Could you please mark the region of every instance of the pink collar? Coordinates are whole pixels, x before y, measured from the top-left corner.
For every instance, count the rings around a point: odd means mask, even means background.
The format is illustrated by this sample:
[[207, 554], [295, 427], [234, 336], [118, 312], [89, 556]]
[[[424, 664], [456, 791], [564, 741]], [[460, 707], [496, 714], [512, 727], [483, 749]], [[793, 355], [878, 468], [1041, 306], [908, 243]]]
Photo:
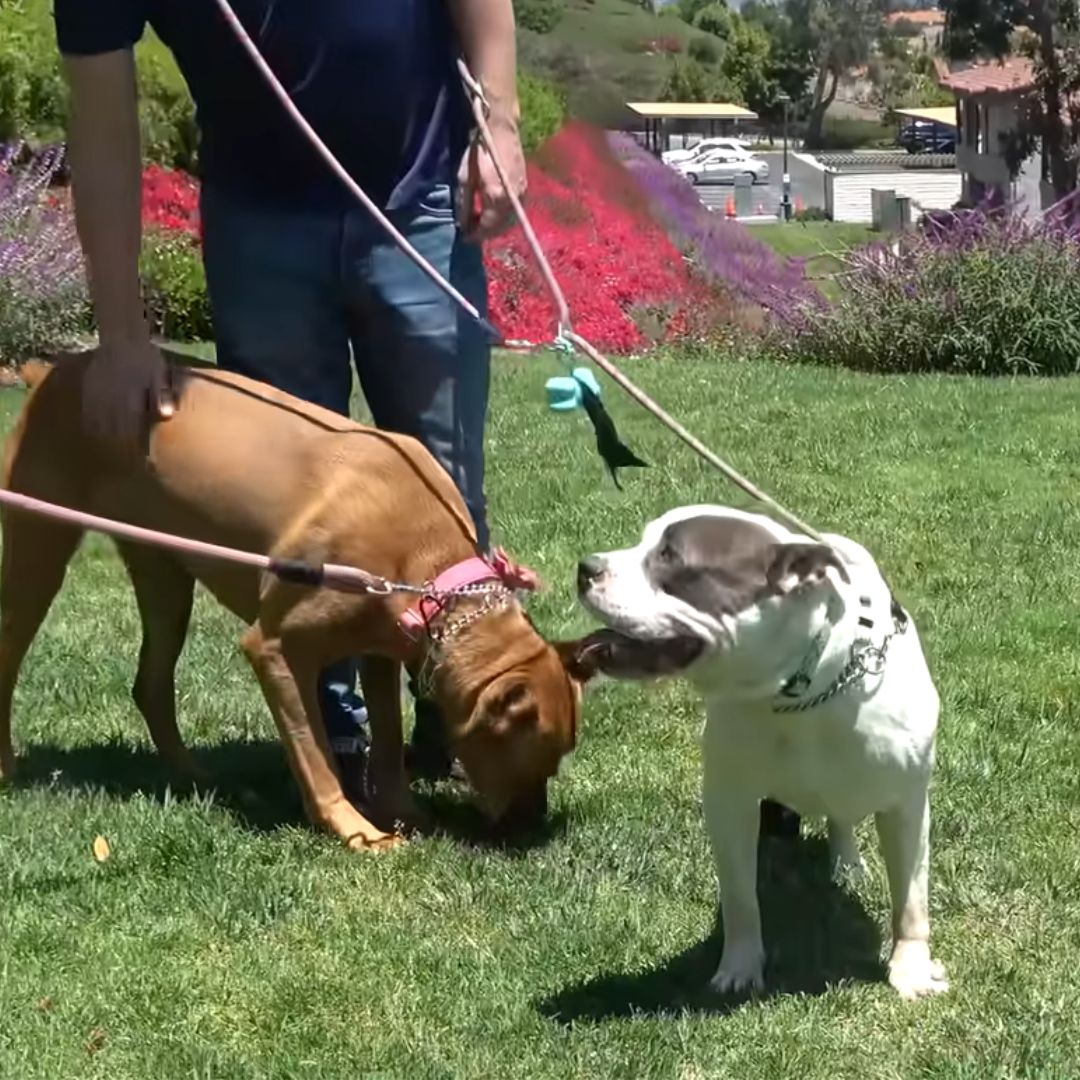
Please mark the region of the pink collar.
[[540, 582], [534, 571], [512, 562], [502, 549], [495, 549], [490, 558], [476, 556], [458, 563], [441, 573], [428, 585], [420, 599], [400, 616], [399, 623], [406, 635], [413, 639], [444, 611], [449, 601], [471, 586], [494, 583], [510, 591], [518, 589], [532, 591], [539, 587]]

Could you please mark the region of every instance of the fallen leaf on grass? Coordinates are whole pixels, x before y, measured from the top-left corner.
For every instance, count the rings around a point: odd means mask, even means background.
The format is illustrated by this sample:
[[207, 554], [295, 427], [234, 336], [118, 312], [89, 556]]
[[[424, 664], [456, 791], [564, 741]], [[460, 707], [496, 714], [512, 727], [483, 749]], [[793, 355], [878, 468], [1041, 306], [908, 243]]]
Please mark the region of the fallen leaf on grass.
[[103, 1027], [97, 1027], [90, 1032], [86, 1042], [85, 1049], [88, 1055], [92, 1055], [100, 1050], [104, 1047], [106, 1040], [106, 1033]]
[[53, 999], [47, 996], [40, 999], [36, 1002], [36, 1008], [38, 1011], [43, 1013], [52, 1011], [54, 1004]]
[[103, 863], [110, 857], [111, 853], [110, 845], [104, 837], [99, 835], [94, 839], [92, 847], [93, 856], [97, 862]]

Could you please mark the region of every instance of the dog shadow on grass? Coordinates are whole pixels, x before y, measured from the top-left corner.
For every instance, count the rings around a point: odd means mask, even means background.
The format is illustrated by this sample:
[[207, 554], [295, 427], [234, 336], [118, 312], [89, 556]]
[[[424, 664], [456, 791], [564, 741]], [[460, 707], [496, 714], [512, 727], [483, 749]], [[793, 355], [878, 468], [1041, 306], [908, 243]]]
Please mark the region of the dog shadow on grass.
[[[179, 782], [156, 751], [115, 743], [66, 748], [39, 744], [26, 749], [19, 757], [16, 787], [101, 793], [122, 799], [142, 794], [158, 801], [208, 798], [231, 814], [242, 826], [257, 832], [271, 832], [288, 825], [306, 825], [301, 799], [279, 742], [241, 740], [193, 748], [193, 756], [207, 775], [202, 783]], [[566, 815], [551, 813], [538, 825], [514, 835], [503, 834], [490, 825], [461, 784], [443, 782], [437, 783], [413, 783], [415, 801], [429, 821], [414, 837], [447, 836], [461, 847], [501, 853], [513, 858], [548, 843], [566, 831]]]
[[[882, 940], [879, 928], [856, 897], [831, 881], [827, 843], [815, 838], [762, 841], [759, 859], [759, 898], [767, 956], [766, 989], [758, 1000], [785, 995], [818, 995], [839, 982], [881, 982], [886, 970], [880, 956]], [[639, 1016], [726, 1015], [746, 1005], [747, 995], [722, 995], [708, 988], [719, 962], [723, 937], [718, 917], [708, 938], [651, 970], [632, 973], [606, 972], [536, 1003], [539, 1013], [559, 1023], [595, 1022]]]
[[158, 801], [172, 800], [209, 799], [234, 815], [243, 825], [256, 831], [267, 831], [303, 821], [302, 802], [290, 775], [280, 743], [240, 740], [193, 748], [193, 757], [206, 774], [204, 781], [186, 782], [176, 776], [154, 750], [113, 743], [68, 748], [46, 745], [31, 746], [19, 755], [16, 787], [75, 792], [99, 792], [122, 799], [142, 794]]
[[417, 802], [430, 817], [430, 827], [424, 835], [447, 837], [463, 848], [496, 853], [512, 858], [523, 856], [556, 840], [566, 833], [568, 819], [561, 811], [549, 811], [541, 821], [512, 833], [502, 831], [487, 820], [475, 802], [460, 785], [441, 783], [434, 786], [423, 783], [412, 785]]

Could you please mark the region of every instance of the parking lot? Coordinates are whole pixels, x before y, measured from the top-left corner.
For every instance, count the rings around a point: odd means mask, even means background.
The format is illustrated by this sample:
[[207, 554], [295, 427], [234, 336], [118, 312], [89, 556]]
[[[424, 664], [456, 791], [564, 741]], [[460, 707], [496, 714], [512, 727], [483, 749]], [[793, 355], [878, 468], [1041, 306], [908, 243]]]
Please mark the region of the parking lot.
[[[779, 152], [766, 152], [757, 155], [768, 162], [770, 169], [769, 181], [765, 184], [755, 185], [753, 189], [753, 212], [769, 215], [778, 215], [782, 200], [783, 153]], [[792, 201], [794, 206], [801, 199], [801, 204], [807, 207], [824, 207], [824, 188], [821, 174], [797, 160], [793, 155], [789, 154], [789, 167], [792, 179]], [[734, 189], [731, 183], [711, 184], [698, 185], [697, 190], [703, 203], [711, 209], [724, 212], [727, 200], [733, 196]]]

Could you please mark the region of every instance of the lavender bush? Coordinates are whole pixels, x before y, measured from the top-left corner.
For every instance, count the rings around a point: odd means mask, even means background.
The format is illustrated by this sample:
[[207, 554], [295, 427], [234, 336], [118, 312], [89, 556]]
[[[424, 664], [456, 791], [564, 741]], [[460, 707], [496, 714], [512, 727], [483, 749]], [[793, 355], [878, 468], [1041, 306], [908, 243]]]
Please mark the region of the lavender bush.
[[0, 363], [9, 364], [39, 352], [72, 345], [88, 324], [89, 306], [80, 251], [72, 213], [65, 203], [48, 199], [49, 182], [63, 162], [63, 147], [48, 149], [20, 165], [21, 145], [0, 148]]
[[849, 253], [846, 272], [838, 278], [839, 296], [832, 308], [806, 307], [775, 334], [778, 349], [791, 359], [840, 365], [868, 371], [891, 372], [945, 371], [992, 375], [1040, 374], [1056, 375], [1080, 372], [1080, 229], [1074, 207], [1067, 205], [1042, 218], [1027, 219], [1000, 207], [928, 215], [917, 233]]
[[785, 323], [806, 308], [817, 309], [826, 306], [823, 296], [805, 277], [805, 260], [784, 258], [752, 236], [750, 230], [705, 208], [692, 184], [641, 147], [631, 136], [621, 132], [608, 135], [612, 150], [629, 171], [674, 242], [705, 280], [743, 302], [756, 306]]

